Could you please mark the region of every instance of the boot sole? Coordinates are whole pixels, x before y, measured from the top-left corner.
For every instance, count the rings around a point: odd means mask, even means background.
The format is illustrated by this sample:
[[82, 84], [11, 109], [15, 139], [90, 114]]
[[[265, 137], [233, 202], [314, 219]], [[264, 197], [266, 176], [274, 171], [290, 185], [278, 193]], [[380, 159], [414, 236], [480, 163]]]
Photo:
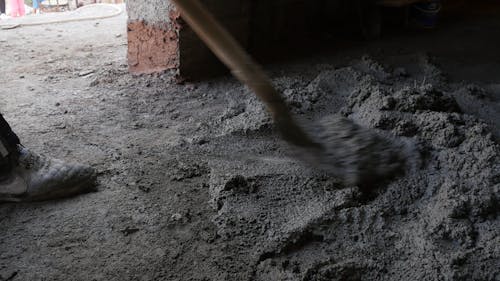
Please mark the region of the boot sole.
[[81, 194], [97, 191], [96, 187], [95, 178], [93, 178], [86, 181], [81, 182], [70, 187], [58, 190], [40, 195], [34, 195], [26, 194], [18, 196], [6, 195], [0, 195], [0, 202], [7, 203], [33, 202], [60, 199], [75, 196]]

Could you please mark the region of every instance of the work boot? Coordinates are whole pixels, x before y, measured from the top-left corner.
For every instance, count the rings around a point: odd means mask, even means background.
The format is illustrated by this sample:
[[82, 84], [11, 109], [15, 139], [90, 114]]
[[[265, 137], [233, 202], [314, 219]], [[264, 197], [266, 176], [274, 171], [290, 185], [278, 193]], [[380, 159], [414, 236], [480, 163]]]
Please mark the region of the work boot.
[[16, 202], [39, 201], [48, 200], [72, 196], [83, 193], [95, 190], [96, 171], [90, 167], [78, 164], [70, 164], [63, 161], [36, 154], [21, 146], [18, 146], [19, 155], [16, 157], [7, 173], [0, 177], [0, 202]]

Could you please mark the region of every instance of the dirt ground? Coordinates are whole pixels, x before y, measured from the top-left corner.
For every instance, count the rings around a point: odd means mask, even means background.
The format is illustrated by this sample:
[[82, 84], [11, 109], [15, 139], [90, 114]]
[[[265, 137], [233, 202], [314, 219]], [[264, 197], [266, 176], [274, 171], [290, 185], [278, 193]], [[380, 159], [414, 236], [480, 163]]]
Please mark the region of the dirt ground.
[[19, 134], [25, 146], [51, 156], [92, 165], [99, 170], [99, 192], [55, 202], [0, 205], [0, 280], [387, 280], [500, 280], [499, 160], [500, 44], [500, 16], [444, 22], [436, 31], [387, 34], [384, 39], [368, 43], [353, 42], [347, 50], [333, 48], [330, 54], [266, 67], [278, 89], [284, 93], [301, 122], [314, 122], [328, 114], [342, 114], [365, 126], [385, 131], [415, 144], [418, 151], [414, 168], [409, 166], [407, 173], [365, 194], [356, 187], [343, 186], [328, 175], [309, 169], [290, 156], [289, 149], [277, 136], [266, 112], [249, 91], [228, 76], [201, 83], [175, 84], [173, 73], [149, 76], [134, 76], [127, 73], [125, 15], [110, 19], [0, 30], [0, 110]]

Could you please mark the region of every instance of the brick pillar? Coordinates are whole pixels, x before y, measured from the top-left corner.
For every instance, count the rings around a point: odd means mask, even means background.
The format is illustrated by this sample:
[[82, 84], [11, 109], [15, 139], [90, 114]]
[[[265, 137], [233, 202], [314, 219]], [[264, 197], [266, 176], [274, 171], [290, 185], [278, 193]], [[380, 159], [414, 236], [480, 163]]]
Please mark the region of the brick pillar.
[[135, 73], [149, 73], [160, 72], [169, 69], [175, 69], [179, 67], [179, 39], [178, 32], [179, 28], [178, 23], [179, 16], [172, 4], [165, 0], [153, 0], [149, 1], [137, 0], [127, 0], [128, 20], [128, 63], [130, 72]]
[[[181, 19], [174, 6], [167, 0], [152, 0], [148, 1], [138, 0], [128, 0], [127, 4], [128, 14], [128, 62], [130, 73], [150, 73], [159, 72], [169, 69], [176, 69], [181, 78], [196, 79], [213, 75], [221, 72], [225, 69], [212, 54], [210, 50], [202, 43], [194, 33]], [[205, 5], [240, 42], [243, 46], [247, 46], [250, 27], [250, 6], [251, 0], [201, 0]]]

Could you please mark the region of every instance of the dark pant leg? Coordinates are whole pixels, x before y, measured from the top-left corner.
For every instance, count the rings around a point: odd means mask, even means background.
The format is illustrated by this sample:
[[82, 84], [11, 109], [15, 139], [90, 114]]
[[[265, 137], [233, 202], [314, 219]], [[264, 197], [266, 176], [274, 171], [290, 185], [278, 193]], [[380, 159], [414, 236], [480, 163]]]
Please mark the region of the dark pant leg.
[[7, 178], [18, 156], [17, 145], [20, 144], [19, 138], [18, 138], [2, 115], [0, 114], [0, 161], [0, 182]]
[[20, 142], [18, 136], [14, 133], [9, 125], [0, 113], [0, 138], [4, 143], [5, 141], [4, 145], [10, 149], [15, 149]]
[[5, 13], [6, 13], [6, 9], [5, 0], [0, 0], [0, 14]]

